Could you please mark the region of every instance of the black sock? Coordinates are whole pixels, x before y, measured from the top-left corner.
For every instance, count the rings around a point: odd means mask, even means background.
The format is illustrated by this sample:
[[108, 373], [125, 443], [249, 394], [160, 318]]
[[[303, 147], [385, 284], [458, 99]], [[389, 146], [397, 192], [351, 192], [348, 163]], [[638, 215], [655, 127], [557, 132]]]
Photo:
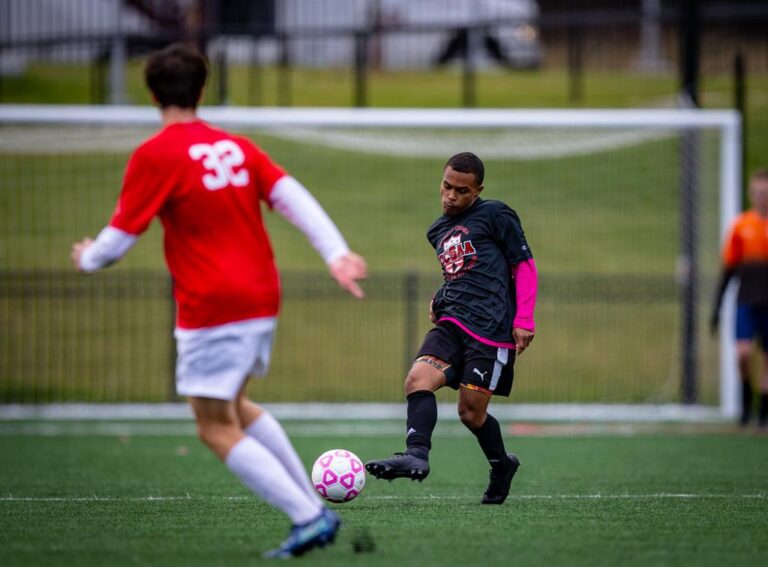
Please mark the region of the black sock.
[[751, 416], [753, 395], [751, 383], [747, 381], [742, 381], [742, 406], [741, 423], [746, 425], [749, 421]]
[[412, 393], [407, 396], [407, 420], [406, 453], [427, 460], [431, 447], [431, 437], [437, 421], [437, 404], [434, 392], [421, 390]]
[[506, 452], [499, 423], [491, 414], [487, 414], [486, 420], [480, 428], [474, 430], [470, 429], [477, 438], [481, 448], [493, 469], [504, 469], [507, 465]]
[[760, 396], [760, 404], [758, 418], [758, 423], [762, 426], [768, 425], [768, 393], [764, 392]]

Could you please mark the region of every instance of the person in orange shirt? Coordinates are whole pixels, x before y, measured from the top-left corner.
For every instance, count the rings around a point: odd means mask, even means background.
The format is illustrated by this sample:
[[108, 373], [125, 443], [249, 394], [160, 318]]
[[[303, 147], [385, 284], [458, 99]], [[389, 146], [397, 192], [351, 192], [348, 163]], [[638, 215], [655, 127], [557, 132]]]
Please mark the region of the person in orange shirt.
[[750, 421], [753, 403], [752, 368], [752, 351], [755, 338], [759, 338], [762, 349], [762, 374], [760, 382], [760, 399], [758, 423], [761, 428], [768, 427], [768, 169], [760, 169], [753, 174], [750, 180], [749, 195], [753, 207], [736, 218], [731, 227], [723, 249], [723, 269], [711, 321], [712, 331], [716, 332], [719, 322], [719, 308], [729, 280], [734, 276], [739, 277], [736, 330], [738, 361], [742, 385], [742, 410], [740, 420], [741, 425], [746, 426]]

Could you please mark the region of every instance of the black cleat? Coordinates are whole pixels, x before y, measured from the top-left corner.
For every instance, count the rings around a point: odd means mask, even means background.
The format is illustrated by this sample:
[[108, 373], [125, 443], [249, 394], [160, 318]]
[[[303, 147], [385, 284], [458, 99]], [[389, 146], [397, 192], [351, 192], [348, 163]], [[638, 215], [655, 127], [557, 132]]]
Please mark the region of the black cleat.
[[413, 480], [421, 481], [427, 477], [430, 471], [429, 461], [408, 454], [402, 453], [395, 453], [392, 458], [376, 461], [370, 461], [365, 464], [365, 468], [370, 474], [379, 479], [390, 480], [398, 478], [409, 478]]
[[498, 474], [491, 468], [490, 475], [490, 481], [481, 501], [482, 504], [502, 504], [506, 499], [509, 493], [512, 480], [520, 465], [520, 461], [516, 455], [510, 453], [507, 455], [508, 461], [508, 467], [502, 472]]

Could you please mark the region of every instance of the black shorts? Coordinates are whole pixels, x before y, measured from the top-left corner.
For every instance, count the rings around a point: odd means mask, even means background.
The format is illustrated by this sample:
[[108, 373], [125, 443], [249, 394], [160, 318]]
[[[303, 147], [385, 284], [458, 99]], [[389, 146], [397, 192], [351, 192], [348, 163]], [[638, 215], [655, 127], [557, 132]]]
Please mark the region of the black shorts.
[[423, 356], [430, 355], [440, 359], [451, 365], [453, 371], [446, 374], [448, 386], [456, 390], [460, 386], [494, 395], [509, 396], [513, 384], [514, 370], [515, 350], [488, 345], [475, 339], [452, 323], [442, 323], [431, 329], [426, 335], [416, 358]]

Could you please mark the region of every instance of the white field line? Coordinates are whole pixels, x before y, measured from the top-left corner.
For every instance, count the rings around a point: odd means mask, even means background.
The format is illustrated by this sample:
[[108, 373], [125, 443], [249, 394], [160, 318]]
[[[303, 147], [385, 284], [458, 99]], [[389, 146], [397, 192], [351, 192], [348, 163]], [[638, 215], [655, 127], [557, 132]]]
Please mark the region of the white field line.
[[[0, 423], [0, 437], [30, 436], [51, 437], [111, 437], [115, 436], [162, 437], [174, 436], [183, 437], [196, 437], [195, 423], [164, 422], [154, 423], [128, 422], [99, 422], [77, 423], [68, 422], [56, 423], [52, 422], [32, 423]], [[386, 436], [401, 437], [405, 434], [405, 423], [383, 423], [379, 422], [341, 423], [324, 422], [315, 424], [287, 422], [283, 424], [290, 437], [340, 436], [361, 438]], [[455, 437], [467, 435], [466, 430], [458, 424], [446, 424], [436, 433], [436, 437]]]
[[[584, 421], [595, 422], [618, 421], [647, 422], [685, 422], [690, 423], [721, 422], [725, 419], [717, 407], [703, 406], [687, 406], [676, 404], [493, 404], [492, 413], [497, 419], [513, 421], [540, 421], [563, 422]], [[0, 423], [25, 420], [83, 420], [88, 421], [103, 420], [107, 421], [126, 420], [136, 421], [171, 420], [192, 420], [192, 413], [187, 403], [136, 404], [107, 404], [62, 403], [40, 405], [0, 404]], [[361, 420], [365, 421], [386, 420], [406, 420], [406, 403], [311, 403], [285, 403], [263, 404], [279, 420], [316, 421]], [[438, 420], [443, 421], [453, 421], [457, 420], [455, 403], [440, 403], [438, 407]]]
[[[196, 437], [194, 422], [137, 422], [133, 421], [99, 422], [0, 422], [0, 437]], [[521, 437], [587, 437], [602, 436], [625, 437], [662, 433], [685, 435], [699, 435], [728, 432], [726, 426], [719, 424], [697, 424], [679, 423], [674, 425], [646, 423], [586, 423], [537, 425], [529, 423], [514, 423], [503, 425], [509, 435]], [[404, 421], [390, 421], [332, 422], [328, 421], [312, 422], [283, 421], [283, 425], [291, 438], [313, 438], [331, 436], [349, 438], [374, 438], [389, 437], [402, 438], [405, 432]], [[469, 432], [457, 421], [453, 423], [440, 422], [434, 433], [435, 438], [465, 438]]]
[[[670, 500], [725, 499], [764, 500], [768, 499], [768, 494], [762, 493], [747, 494], [671, 493], [627, 494], [597, 494], [530, 494], [510, 495], [509, 499], [514, 500], [650, 500], [661, 499]], [[157, 502], [180, 501], [259, 501], [253, 496], [195, 496], [187, 495], [167, 496], [121, 497], [113, 496], [32, 497], [8, 495], [0, 497], [0, 502], [48, 502], [52, 503], [109, 502]], [[371, 495], [363, 498], [370, 500], [473, 500], [471, 496], [441, 495], [424, 495], [420, 496], [406, 495]]]
[[[0, 423], [0, 437], [116, 437], [120, 438], [141, 437], [197, 437], [194, 423], [150, 423], [124, 422], [108, 423], [100, 422], [78, 423], [67, 422], [63, 423]], [[720, 425], [710, 426], [679, 424], [674, 426], [618, 423], [614, 424], [558, 425], [537, 427], [526, 424], [504, 426], [504, 431], [515, 437], [594, 437], [598, 436], [627, 437], [662, 433], [682, 435], [693, 435], [718, 434], [729, 431]], [[404, 436], [404, 423], [385, 422], [335, 423], [330, 422], [310, 423], [282, 422], [290, 438], [342, 437], [347, 438], [374, 438], [391, 437], [399, 439]], [[434, 432], [434, 437], [447, 439], [464, 438], [470, 434], [460, 423], [441, 423]]]

